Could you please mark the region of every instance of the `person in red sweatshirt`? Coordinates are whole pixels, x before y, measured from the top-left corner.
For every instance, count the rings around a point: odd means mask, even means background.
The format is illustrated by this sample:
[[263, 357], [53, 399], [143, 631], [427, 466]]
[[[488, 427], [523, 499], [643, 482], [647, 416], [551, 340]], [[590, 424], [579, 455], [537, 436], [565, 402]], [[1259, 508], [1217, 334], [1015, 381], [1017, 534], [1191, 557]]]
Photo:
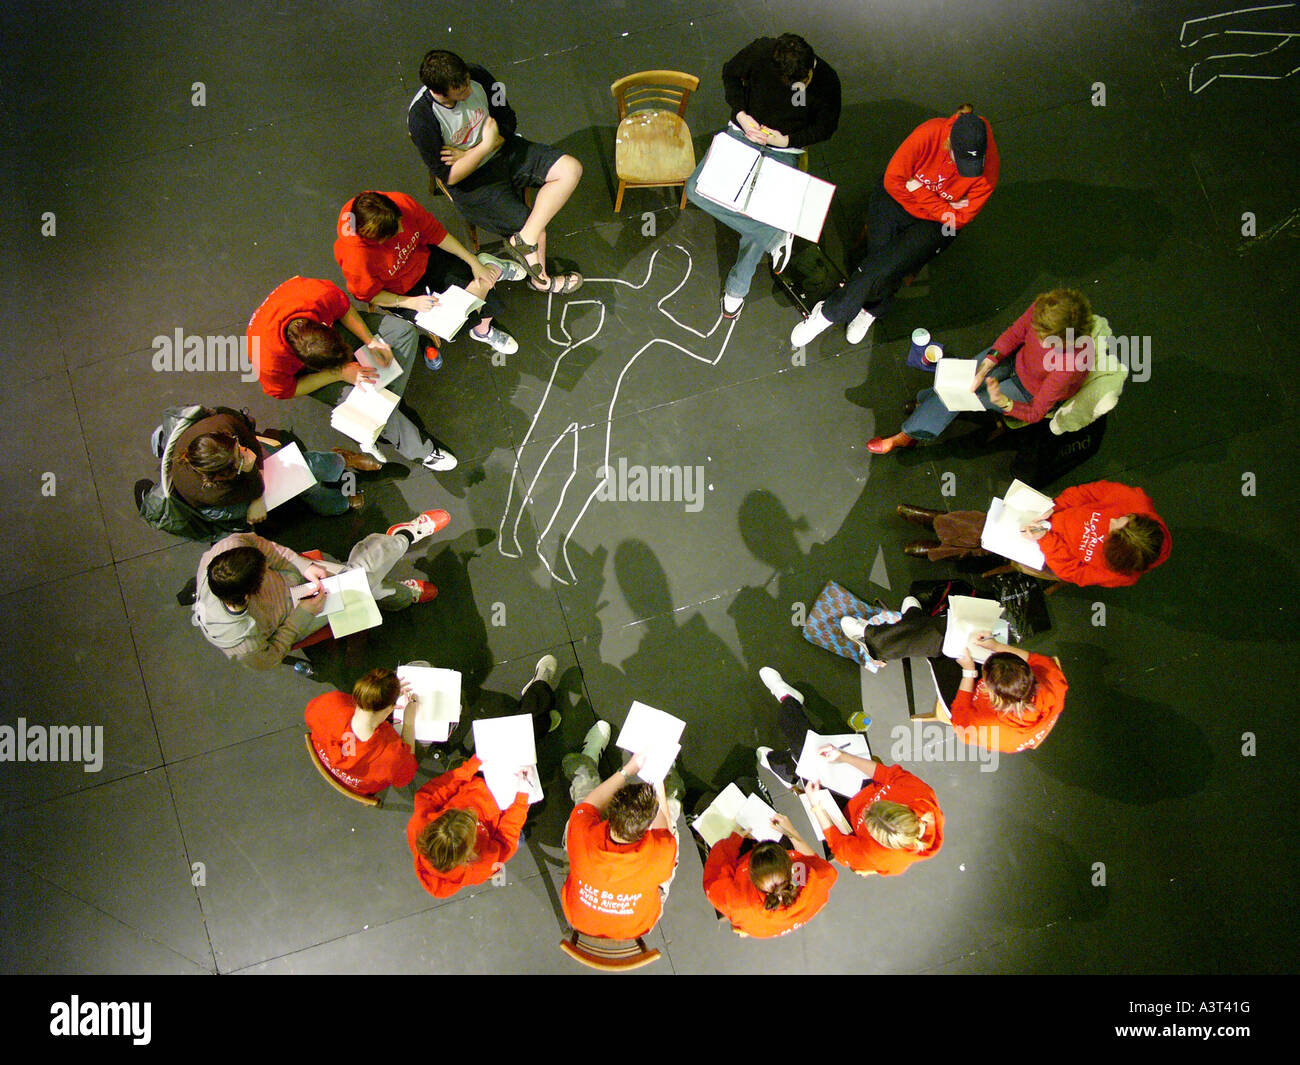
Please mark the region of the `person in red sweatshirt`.
[[365, 191], [343, 205], [338, 217], [334, 253], [352, 297], [413, 320], [418, 312], [432, 310], [438, 303], [437, 295], [453, 284], [484, 301], [484, 308], [470, 316], [476, 323], [470, 330], [470, 337], [504, 355], [518, 351], [517, 341], [491, 323], [502, 308], [492, 289], [498, 279], [518, 280], [528, 275], [520, 265], [487, 255], [474, 256], [412, 197], [396, 192]]
[[984, 206], [998, 183], [1000, 158], [989, 122], [966, 104], [950, 117], [932, 119], [916, 127], [894, 154], [879, 185], [869, 199], [866, 239], [850, 259], [858, 261], [846, 284], [813, 308], [807, 319], [792, 330], [791, 344], [802, 348], [834, 323], [846, 325], [848, 342], [855, 344], [862, 341], [874, 320], [884, 313], [903, 280], [948, 247]]
[[658, 921], [677, 865], [678, 844], [673, 828], [680, 810], [679, 799], [668, 799], [664, 783], [629, 782], [644, 762], [643, 754], [634, 755], [624, 768], [596, 785], [596, 765], [612, 733], [608, 723], [600, 721], [588, 732], [582, 753], [567, 754], [561, 766], [571, 781], [570, 795], [577, 802], [565, 828], [565, 844], [571, 868], [561, 891], [562, 908], [572, 928], [589, 936], [617, 940], [633, 940], [650, 932]]
[[[411, 323], [393, 316], [357, 312], [342, 289], [328, 280], [293, 277], [273, 290], [253, 314], [247, 329], [249, 348], [264, 393], [283, 400], [307, 395], [333, 406], [346, 400], [355, 384], [376, 380], [377, 371], [357, 360], [353, 353], [364, 345], [376, 366], [386, 366], [395, 359], [404, 372], [385, 387], [401, 397], [420, 349], [419, 333]], [[457, 466], [455, 455], [437, 446], [421, 432], [399, 402], [379, 438], [393, 445], [404, 458], [420, 462], [428, 469], [441, 472]]]
[[745, 839], [737, 832], [718, 842], [711, 849], [704, 867], [703, 884], [707, 898], [739, 934], [756, 938], [772, 938], [788, 934], [807, 924], [825, 905], [837, 876], [835, 869], [815, 852], [798, 834], [789, 819], [778, 813], [772, 823], [790, 839], [792, 850], [774, 841], [761, 842], [747, 853], [742, 853]]
[[[971, 386], [986, 409], [1032, 424], [1048, 416], [1058, 404], [1070, 398], [1083, 386], [1094, 363], [1093, 338], [1094, 317], [1087, 297], [1079, 290], [1060, 288], [1039, 294], [1029, 308], [984, 351]], [[940, 437], [957, 417], [931, 387], [917, 393], [915, 409], [905, 420], [901, 431], [889, 437], [875, 437], [867, 443], [872, 454], [885, 454], [897, 447], [911, 447], [918, 441], [930, 442]]]
[[389, 721], [400, 695], [409, 695], [392, 670], [376, 668], [356, 681], [351, 695], [336, 690], [316, 697], [307, 704], [305, 717], [316, 752], [329, 771], [348, 789], [363, 795], [373, 795], [389, 787], [404, 788], [414, 777], [417, 767], [414, 751], [414, 713], [406, 714], [401, 735]]
[[[1016, 569], [1029, 574], [1082, 586], [1120, 587], [1132, 585], [1148, 570], [1165, 562], [1171, 551], [1171, 534], [1144, 490], [1112, 482], [1098, 481], [1065, 489], [1053, 502], [1053, 509], [1022, 528], [1023, 535], [1038, 541], [1047, 563], [1041, 571], [1016, 563]], [[932, 528], [940, 539], [917, 541], [904, 548], [911, 555], [924, 555], [932, 561], [989, 554], [979, 546], [987, 513], [978, 511], [940, 512], [903, 504], [898, 509], [901, 516]]]
[[949, 708], [952, 726], [963, 742], [998, 751], [1012, 753], [1037, 747], [1053, 728], [1064, 706], [1064, 699], [1068, 686], [1063, 672], [1053, 659], [1000, 643], [986, 632], [974, 636], [974, 642], [993, 652], [978, 671], [968, 652], [957, 660], [963, 669], [961, 685]]

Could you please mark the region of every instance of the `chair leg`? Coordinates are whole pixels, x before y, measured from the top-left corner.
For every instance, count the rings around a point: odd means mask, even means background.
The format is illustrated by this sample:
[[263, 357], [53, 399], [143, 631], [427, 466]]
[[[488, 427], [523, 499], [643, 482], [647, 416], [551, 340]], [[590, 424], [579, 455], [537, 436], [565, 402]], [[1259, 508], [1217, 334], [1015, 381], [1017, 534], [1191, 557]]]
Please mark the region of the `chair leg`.
[[680, 204], [680, 209], [684, 210], [687, 204], [687, 197], [686, 184], [683, 182]]
[[477, 227], [473, 224], [467, 222], [467, 234], [469, 238], [473, 252], [477, 254], [480, 250], [480, 244]]
[[614, 207], [615, 214], [620, 213], [626, 185], [621, 179], [618, 185]]

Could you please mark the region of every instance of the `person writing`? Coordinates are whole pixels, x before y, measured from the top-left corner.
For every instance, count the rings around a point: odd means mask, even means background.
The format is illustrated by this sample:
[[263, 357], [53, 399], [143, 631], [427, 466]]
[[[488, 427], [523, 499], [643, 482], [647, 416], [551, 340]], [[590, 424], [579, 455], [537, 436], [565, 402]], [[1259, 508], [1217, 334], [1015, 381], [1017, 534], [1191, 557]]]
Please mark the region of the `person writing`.
[[417, 764], [414, 754], [414, 713], [407, 712], [400, 735], [389, 721], [400, 698], [410, 699], [411, 693], [392, 670], [377, 667], [358, 679], [350, 694], [334, 691], [316, 697], [307, 704], [305, 718], [315, 750], [326, 768], [347, 788], [362, 795], [374, 795], [389, 787], [404, 788], [415, 776]]
[[987, 749], [1013, 753], [1038, 747], [1054, 726], [1063, 708], [1068, 685], [1062, 670], [1053, 659], [1001, 643], [987, 631], [973, 636], [974, 644], [993, 652], [978, 670], [968, 650], [957, 660], [962, 669], [962, 682], [949, 707], [952, 727], [964, 742], [981, 746]]

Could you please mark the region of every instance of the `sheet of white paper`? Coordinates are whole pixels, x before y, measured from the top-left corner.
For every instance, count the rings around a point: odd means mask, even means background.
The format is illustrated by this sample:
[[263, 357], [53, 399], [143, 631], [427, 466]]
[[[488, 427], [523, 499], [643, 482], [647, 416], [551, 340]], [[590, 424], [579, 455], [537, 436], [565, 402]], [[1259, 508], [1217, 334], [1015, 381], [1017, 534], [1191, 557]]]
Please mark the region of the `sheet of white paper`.
[[332, 427], [359, 443], [366, 452], [379, 456], [375, 445], [379, 436], [400, 399], [397, 395], [384, 388], [372, 390], [354, 387], [344, 402], [334, 407], [330, 416]]
[[975, 662], [981, 663], [989, 657], [991, 652], [972, 643], [973, 634], [982, 631], [991, 631], [998, 640], [1005, 642], [1009, 635], [1006, 623], [1002, 618], [1003, 608], [997, 601], [963, 596], [950, 596], [947, 627], [942, 649], [945, 656], [958, 659], [967, 650]]
[[484, 306], [484, 301], [474, 296], [462, 288], [452, 285], [446, 291], [437, 294], [438, 304], [430, 310], [418, 312], [414, 318], [417, 326], [445, 340], [453, 339], [470, 314]]
[[476, 720], [473, 725], [475, 752], [484, 764], [497, 763], [516, 769], [537, 764], [532, 719], [530, 715], [521, 714], [504, 717]]
[[1035, 569], [1043, 569], [1046, 560], [1037, 542], [1023, 535], [1020, 528], [1028, 522], [1022, 512], [1010, 510], [1003, 500], [995, 497], [990, 504], [981, 538], [981, 546], [987, 550]]
[[369, 390], [386, 387], [401, 376], [403, 371], [400, 362], [395, 356], [384, 366], [380, 367], [377, 360], [367, 345], [363, 345], [354, 351], [354, 358], [364, 366], [378, 370], [379, 375], [377, 381], [364, 387]]
[[949, 411], [981, 411], [986, 409], [980, 399], [971, 389], [978, 367], [978, 360], [953, 359], [945, 357], [937, 363], [933, 388]]
[[749, 187], [755, 165], [760, 156], [757, 149], [721, 131], [713, 138], [697, 183], [699, 194], [712, 201], [736, 209], [744, 193]]
[[[399, 680], [409, 685], [413, 691], [415, 711], [415, 738], [421, 742], [445, 742], [461, 716], [461, 674], [454, 670], [401, 664], [396, 671]], [[394, 726], [400, 730], [406, 708], [399, 706], [394, 712]]]
[[[481, 769], [485, 781], [500, 809], [505, 810], [514, 802], [519, 790], [519, 785], [517, 776], [519, 767], [507, 768], [499, 764], [485, 765]], [[530, 766], [527, 787], [530, 805], [541, 800], [544, 796], [538, 779], [538, 774], [535, 766]]]
[[632, 754], [644, 753], [647, 760], [637, 775], [648, 783], [657, 783], [663, 779], [680, 749], [679, 741], [685, 726], [684, 720], [635, 700], [616, 741], [616, 746]]
[[1049, 514], [1054, 508], [1054, 500], [1025, 483], [1017, 479], [1011, 484], [1004, 496], [1004, 502], [1008, 508], [1026, 515], [1026, 520], [1032, 520], [1046, 513]]
[[824, 787], [850, 798], [861, 789], [866, 776], [853, 766], [843, 762], [830, 762], [819, 753], [821, 747], [829, 745], [863, 758], [870, 758], [870, 752], [866, 737], [859, 733], [840, 734], [823, 736], [809, 730], [805, 738], [804, 746], [796, 766], [796, 774], [806, 780], [816, 780]]
[[731, 783], [719, 794], [706, 810], [695, 819], [692, 826], [707, 846], [711, 847], [736, 831], [736, 819], [745, 803], [746, 796], [735, 783]]
[[330, 615], [329, 621], [333, 635], [338, 638], [380, 625], [382, 619], [364, 571], [355, 568], [345, 570], [336, 577], [338, 592], [342, 599], [343, 607]]
[[[347, 573], [360, 574], [357, 570], [346, 571], [324, 579], [319, 584], [326, 598], [318, 616], [329, 616], [344, 609], [345, 603], [342, 591], [344, 587], [343, 576]], [[295, 603], [313, 594], [316, 586], [311, 582], [294, 586], [291, 590], [291, 597]], [[350, 587], [356, 587], [356, 577], [352, 577]], [[361, 584], [365, 585], [364, 575], [361, 575]]]
[[746, 799], [736, 816], [736, 822], [739, 828], [746, 832], [756, 841], [779, 841], [782, 837], [783, 833], [772, 825], [772, 819], [776, 812], [761, 797], [751, 794]]
[[820, 806], [827, 814], [835, 826], [846, 835], [852, 835], [850, 825], [829, 791], [823, 789], [815, 793], [816, 799], [807, 793], [801, 793], [799, 797], [814, 833], [819, 841], [825, 841], [825, 834], [818, 819], [814, 813], [814, 806]]
[[264, 503], [268, 512], [318, 483], [307, 464], [297, 442], [288, 445], [266, 459], [263, 464], [262, 475], [264, 490]]

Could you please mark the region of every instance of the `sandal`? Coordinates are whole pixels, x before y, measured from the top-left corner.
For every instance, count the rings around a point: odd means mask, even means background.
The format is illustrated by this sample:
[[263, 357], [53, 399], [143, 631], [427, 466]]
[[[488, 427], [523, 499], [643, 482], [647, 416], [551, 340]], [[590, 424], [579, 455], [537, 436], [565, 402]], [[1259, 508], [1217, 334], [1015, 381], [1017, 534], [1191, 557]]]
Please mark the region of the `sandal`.
[[506, 239], [504, 251], [523, 267], [533, 283], [542, 280], [543, 266], [539, 264], [532, 264], [527, 261], [527, 255], [537, 252], [537, 245], [531, 245], [525, 242], [517, 232]]
[[536, 291], [559, 294], [567, 294], [577, 290], [584, 284], [584, 277], [579, 273], [575, 271], [561, 275], [553, 275], [549, 277], [547, 282], [541, 285], [536, 284], [536, 279], [529, 280], [529, 286]]

